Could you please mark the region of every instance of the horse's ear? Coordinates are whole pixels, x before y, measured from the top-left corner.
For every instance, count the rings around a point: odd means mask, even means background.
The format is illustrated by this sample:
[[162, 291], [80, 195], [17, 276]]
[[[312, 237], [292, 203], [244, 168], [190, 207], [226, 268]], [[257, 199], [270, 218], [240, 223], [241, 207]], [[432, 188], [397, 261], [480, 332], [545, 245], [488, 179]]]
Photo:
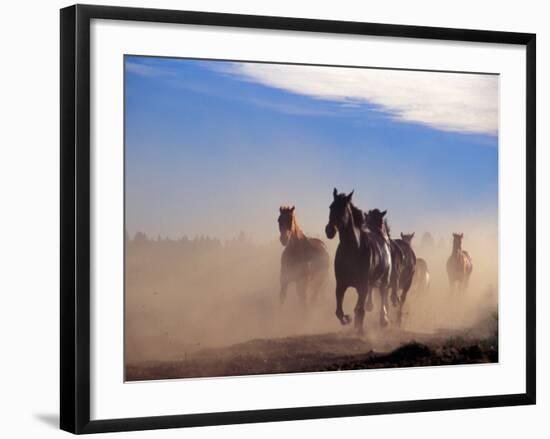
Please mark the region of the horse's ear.
[[381, 212], [381, 216], [384, 217], [386, 215], [387, 211], [388, 210], [383, 210], [385, 211]]
[[462, 239], [464, 235], [464, 234], [465, 233], [460, 233], [459, 237], [460, 236]]
[[283, 208], [284, 207], [280, 206], [279, 211], [281, 213], [283, 213]]
[[294, 204], [290, 210], [292, 212], [294, 212], [295, 208]]
[[411, 237], [412, 240], [413, 236], [414, 238], [415, 232], [412, 232]]
[[404, 235], [401, 231], [400, 235], [402, 239], [404, 239]]
[[338, 193], [336, 188], [334, 186], [333, 192], [333, 196], [335, 200], [336, 198]]
[[347, 196], [347, 200], [349, 203], [352, 199], [352, 195], [353, 197], [354, 190], [352, 190]]

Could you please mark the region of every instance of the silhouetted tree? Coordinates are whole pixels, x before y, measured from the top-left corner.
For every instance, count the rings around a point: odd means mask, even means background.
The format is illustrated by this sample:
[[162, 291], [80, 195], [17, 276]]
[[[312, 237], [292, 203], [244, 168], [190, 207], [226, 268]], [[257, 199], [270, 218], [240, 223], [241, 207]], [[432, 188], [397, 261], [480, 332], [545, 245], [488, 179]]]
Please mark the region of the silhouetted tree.
[[138, 244], [147, 243], [148, 241], [148, 239], [146, 234], [142, 232], [136, 232], [136, 233], [133, 240], [134, 242], [134, 243]]

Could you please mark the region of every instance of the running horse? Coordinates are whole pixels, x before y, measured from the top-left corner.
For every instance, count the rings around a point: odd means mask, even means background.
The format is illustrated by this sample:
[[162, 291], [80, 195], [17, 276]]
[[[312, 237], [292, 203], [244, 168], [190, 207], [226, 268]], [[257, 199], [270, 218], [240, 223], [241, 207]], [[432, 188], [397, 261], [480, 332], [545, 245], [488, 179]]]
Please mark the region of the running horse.
[[317, 300], [320, 290], [328, 280], [329, 256], [324, 243], [319, 239], [307, 237], [299, 227], [295, 213], [295, 206], [289, 207], [282, 206], [279, 210], [278, 224], [280, 233], [280, 241], [284, 248], [281, 258], [280, 287], [280, 303], [284, 303], [289, 283], [296, 283], [296, 289], [302, 308], [305, 309], [307, 300], [306, 293], [309, 285], [311, 285], [313, 303]]
[[472, 260], [468, 252], [462, 249], [462, 242], [464, 234], [462, 233], [453, 233], [453, 245], [452, 252], [449, 258], [448, 258], [446, 266], [450, 285], [451, 292], [453, 292], [457, 283], [458, 285], [458, 291], [464, 291], [468, 286], [469, 279], [473, 268]]
[[330, 206], [329, 221], [325, 229], [326, 237], [332, 240], [338, 231], [339, 242], [336, 252], [334, 264], [336, 283], [336, 316], [342, 325], [348, 325], [351, 321], [351, 317], [343, 312], [343, 301], [346, 290], [350, 287], [356, 288], [358, 296], [355, 308], [354, 324], [357, 331], [362, 334], [366, 298], [370, 300], [366, 310], [372, 310], [371, 292], [373, 288], [379, 288], [381, 297], [380, 324], [383, 328], [389, 323], [388, 316], [388, 289], [391, 271], [391, 257], [389, 243], [382, 235], [371, 231], [366, 227], [364, 213], [352, 203], [353, 191], [348, 194], [338, 193], [334, 187], [333, 196], [333, 201]]
[[417, 258], [416, 262], [416, 266], [415, 273], [413, 280], [413, 288], [421, 293], [422, 293], [428, 290], [430, 285], [430, 275], [427, 263], [425, 259], [421, 258]]
[[[414, 273], [412, 281], [412, 287], [417, 291], [422, 292], [426, 291], [429, 287], [430, 279], [430, 275], [427, 264], [426, 260], [422, 258], [416, 257], [416, 261]], [[405, 234], [401, 233], [401, 239], [406, 242], [412, 247], [412, 240], [415, 234], [414, 232], [411, 234]]]
[[[411, 287], [416, 267], [416, 255], [412, 248], [411, 243], [414, 233], [407, 235], [401, 233], [401, 239], [391, 239], [389, 226], [385, 217], [386, 211], [381, 212], [377, 209], [369, 211], [365, 218], [368, 228], [382, 235], [385, 239], [389, 240], [392, 265], [390, 280], [391, 299], [393, 306], [398, 308], [397, 315], [397, 322], [401, 327], [403, 310], [407, 297], [408, 292]], [[397, 295], [400, 289], [402, 294]]]
[[404, 255], [403, 267], [400, 275], [398, 288], [403, 290], [399, 300], [404, 304], [408, 292], [413, 284], [416, 273], [423, 260], [416, 257], [416, 254], [412, 248], [412, 239], [414, 238], [415, 232], [408, 234], [400, 233], [400, 239], [396, 239], [395, 242], [399, 247]]

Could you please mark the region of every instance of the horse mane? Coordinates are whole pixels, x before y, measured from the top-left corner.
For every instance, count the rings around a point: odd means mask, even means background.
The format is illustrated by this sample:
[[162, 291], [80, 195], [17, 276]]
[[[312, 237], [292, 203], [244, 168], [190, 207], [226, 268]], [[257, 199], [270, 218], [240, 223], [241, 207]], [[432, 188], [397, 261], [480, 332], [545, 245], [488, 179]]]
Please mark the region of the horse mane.
[[361, 227], [365, 222], [366, 221], [364, 213], [361, 209], [357, 207], [352, 203], [350, 203], [351, 210], [353, 217], [355, 223], [357, 227]]
[[391, 234], [391, 230], [388, 222], [387, 219], [384, 219], [384, 223], [383, 223], [387, 234], [388, 236], [389, 238]]
[[280, 214], [286, 214], [290, 215], [292, 219], [291, 228], [291, 233], [293, 229], [295, 235], [297, 239], [301, 240], [302, 239], [309, 239], [305, 234], [300, 227], [298, 223], [297, 217], [295, 214], [295, 206], [288, 206], [284, 205], [280, 207]]

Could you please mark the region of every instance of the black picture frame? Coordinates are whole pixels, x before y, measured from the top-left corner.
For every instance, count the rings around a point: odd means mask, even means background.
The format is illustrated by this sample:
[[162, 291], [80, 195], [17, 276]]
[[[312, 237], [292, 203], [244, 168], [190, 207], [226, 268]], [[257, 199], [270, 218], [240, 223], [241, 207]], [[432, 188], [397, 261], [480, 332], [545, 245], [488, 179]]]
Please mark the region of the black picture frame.
[[[76, 434], [167, 428], [357, 416], [535, 404], [536, 398], [536, 258], [536, 177], [535, 172], [536, 150], [536, 34], [352, 22], [167, 10], [102, 6], [76, 5], [60, 10], [60, 63], [61, 199], [60, 344], [60, 428]], [[526, 393], [423, 400], [275, 409], [217, 413], [188, 414], [120, 419], [90, 420], [90, 139], [90, 23], [92, 19], [122, 20], [297, 31], [445, 40], [522, 45], [526, 47], [526, 161], [527, 165], [526, 232]]]

